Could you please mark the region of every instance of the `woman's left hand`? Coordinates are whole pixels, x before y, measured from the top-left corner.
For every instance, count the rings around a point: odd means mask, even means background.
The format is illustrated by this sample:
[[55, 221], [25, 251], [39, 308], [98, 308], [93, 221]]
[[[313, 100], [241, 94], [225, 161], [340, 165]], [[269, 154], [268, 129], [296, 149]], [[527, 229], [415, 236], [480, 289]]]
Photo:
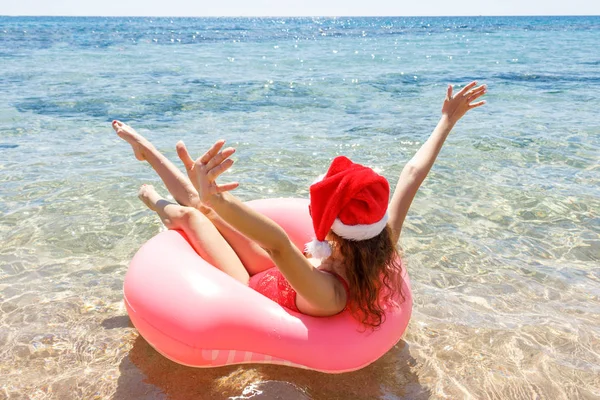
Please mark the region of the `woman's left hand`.
[[485, 101], [473, 102], [478, 98], [486, 94], [487, 90], [487, 86], [483, 85], [476, 87], [477, 82], [474, 81], [468, 84], [453, 96], [453, 89], [452, 84], [448, 86], [446, 98], [442, 107], [442, 115], [448, 118], [451, 123], [454, 124], [465, 115], [467, 111], [485, 104]]
[[209, 206], [212, 198], [216, 195], [237, 188], [240, 183], [234, 182], [220, 185], [216, 183], [216, 178], [232, 166], [234, 161], [228, 158], [236, 151], [231, 147], [221, 150], [225, 144], [225, 140], [219, 140], [202, 156], [195, 161], [190, 156], [185, 145], [182, 141], [178, 142], [176, 147], [178, 155], [185, 167], [189, 178], [198, 192], [201, 201], [205, 204]]

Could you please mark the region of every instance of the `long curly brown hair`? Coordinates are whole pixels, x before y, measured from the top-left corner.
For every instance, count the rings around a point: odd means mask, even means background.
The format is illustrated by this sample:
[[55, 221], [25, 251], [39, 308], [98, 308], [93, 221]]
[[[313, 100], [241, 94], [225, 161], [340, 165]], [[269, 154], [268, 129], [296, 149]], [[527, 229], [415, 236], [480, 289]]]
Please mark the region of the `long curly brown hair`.
[[391, 238], [392, 234], [391, 227], [387, 226], [380, 234], [370, 239], [357, 241], [347, 240], [330, 231], [329, 239], [333, 242], [332, 245], [343, 255], [346, 275], [350, 289], [350, 299], [348, 299], [348, 305], [351, 312], [357, 320], [361, 321], [365, 327], [378, 328], [385, 320], [384, 308], [399, 297], [402, 303], [405, 299], [402, 290], [403, 283], [402, 274], [402, 265], [400, 255]]

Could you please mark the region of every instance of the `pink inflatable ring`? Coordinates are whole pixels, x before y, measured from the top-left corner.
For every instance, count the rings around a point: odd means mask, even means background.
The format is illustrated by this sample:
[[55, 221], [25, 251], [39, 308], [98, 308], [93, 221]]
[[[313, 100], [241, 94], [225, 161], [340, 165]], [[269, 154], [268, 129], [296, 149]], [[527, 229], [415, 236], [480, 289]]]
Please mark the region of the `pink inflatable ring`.
[[[124, 301], [131, 320], [142, 336], [160, 353], [174, 362], [195, 367], [212, 367], [245, 363], [265, 363], [280, 364], [332, 373], [339, 373], [360, 369], [375, 361], [399, 341], [408, 324], [412, 308], [412, 299], [408, 276], [404, 272], [404, 302], [386, 310], [386, 321], [376, 330], [366, 329], [346, 311], [331, 317], [314, 317], [290, 311], [239, 282], [204, 261], [193, 249], [181, 232], [167, 231], [159, 234], [144, 244], [132, 260], [124, 281]], [[268, 216], [281, 225], [299, 248], [312, 239], [313, 229], [308, 210], [308, 201], [297, 199], [272, 199], [248, 202], [252, 207]]]

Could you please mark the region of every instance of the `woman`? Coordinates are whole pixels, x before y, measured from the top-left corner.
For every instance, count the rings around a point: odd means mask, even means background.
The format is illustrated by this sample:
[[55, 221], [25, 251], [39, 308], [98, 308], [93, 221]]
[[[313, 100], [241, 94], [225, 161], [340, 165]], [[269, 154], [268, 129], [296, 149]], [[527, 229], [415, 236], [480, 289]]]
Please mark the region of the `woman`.
[[[118, 121], [113, 121], [113, 127], [119, 136], [131, 144], [137, 160], [147, 160], [161, 178], [178, 204], [171, 203], [160, 197], [151, 185], [142, 185], [138, 196], [148, 207], [157, 213], [167, 228], [183, 230], [195, 250], [212, 265], [291, 310], [314, 316], [331, 316], [347, 308], [365, 325], [375, 328], [383, 322], [385, 301], [399, 292], [401, 266], [396, 248], [404, 220], [415, 194], [431, 168], [444, 142], [454, 125], [468, 110], [484, 105], [485, 101], [474, 102], [486, 92], [486, 85], [478, 86], [473, 81], [453, 96], [452, 86], [448, 86], [441, 119], [430, 137], [403, 169], [388, 207], [389, 185], [385, 179], [369, 168], [356, 164], [344, 157], [334, 159], [327, 173], [310, 187], [310, 208], [316, 239], [307, 245], [306, 255], [294, 246], [283, 229], [271, 220], [251, 209], [229, 193], [239, 183], [217, 184], [216, 179], [234, 163], [229, 157], [236, 151], [232, 148], [223, 148], [225, 141], [219, 140], [201, 157], [194, 161], [182, 142], [177, 143], [177, 152], [186, 169], [189, 180], [148, 141], [128, 126]], [[267, 264], [269, 257], [277, 266], [260, 272], [260, 265]]]

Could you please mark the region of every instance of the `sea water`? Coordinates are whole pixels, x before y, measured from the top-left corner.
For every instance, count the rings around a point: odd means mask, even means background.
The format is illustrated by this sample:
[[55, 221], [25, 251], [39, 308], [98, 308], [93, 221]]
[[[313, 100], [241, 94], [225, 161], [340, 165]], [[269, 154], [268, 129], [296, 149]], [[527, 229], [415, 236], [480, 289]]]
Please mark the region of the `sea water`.
[[[594, 399], [600, 397], [600, 51], [600, 17], [328, 18], [0, 18], [0, 398], [216, 399], [221, 398], [403, 399], [452, 398]], [[117, 118], [135, 127], [175, 162], [174, 144], [182, 138], [196, 156], [221, 137], [237, 148], [236, 165], [222, 179], [241, 182], [235, 193], [244, 200], [283, 196], [308, 197], [308, 185], [326, 169], [332, 157], [342, 154], [376, 169], [389, 179], [393, 190], [402, 168], [435, 128], [448, 83], [463, 85], [474, 79], [488, 85], [487, 105], [469, 112], [455, 127], [413, 203], [400, 240], [414, 290], [414, 314], [403, 340], [381, 359], [363, 370], [335, 376], [283, 367], [250, 365], [201, 370], [175, 365], [154, 351], [129, 323], [122, 299], [122, 284], [129, 260], [141, 245], [165, 227], [135, 196], [141, 183], [155, 184], [162, 195], [168, 195], [151, 169], [134, 158], [130, 147], [113, 133], [109, 122]]]

